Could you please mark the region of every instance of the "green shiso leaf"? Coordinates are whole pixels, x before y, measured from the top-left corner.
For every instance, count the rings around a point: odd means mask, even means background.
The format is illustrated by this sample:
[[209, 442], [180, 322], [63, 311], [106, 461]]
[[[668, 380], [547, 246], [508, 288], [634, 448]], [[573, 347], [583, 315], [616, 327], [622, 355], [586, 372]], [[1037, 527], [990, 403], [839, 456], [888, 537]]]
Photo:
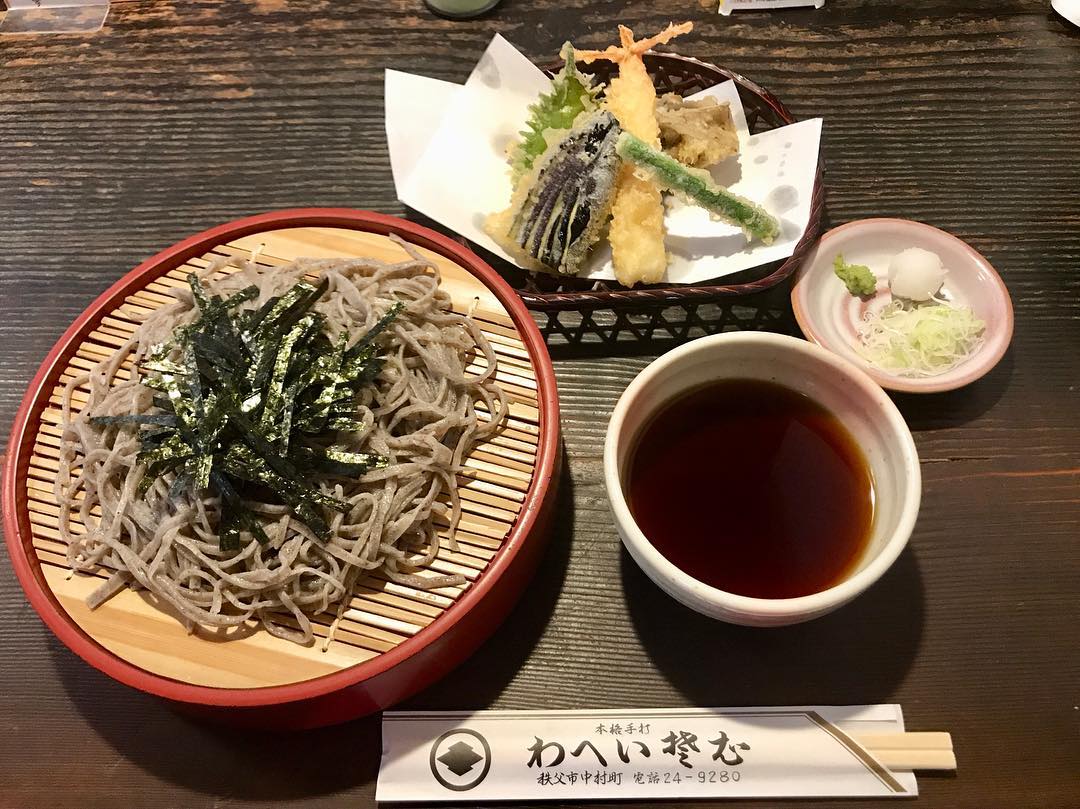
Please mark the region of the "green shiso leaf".
[[511, 173], [514, 185], [531, 169], [534, 162], [549, 146], [546, 134], [549, 130], [569, 130], [577, 116], [584, 112], [594, 111], [599, 106], [595, 97], [598, 90], [592, 83], [592, 77], [578, 72], [575, 63], [573, 46], [567, 41], [562, 47], [560, 55], [564, 60], [564, 66], [553, 79], [549, 92], [542, 94], [536, 102], [529, 106], [530, 116], [510, 154]]
[[219, 541], [222, 550], [239, 550], [245, 531], [261, 542], [269, 541], [255, 513], [245, 505], [245, 497], [276, 498], [321, 538], [330, 534], [326, 511], [347, 511], [349, 504], [324, 492], [318, 483], [332, 477], [356, 477], [388, 463], [379, 455], [354, 452], [336, 442], [339, 433], [361, 431], [365, 426], [356, 414], [356, 398], [376, 377], [383, 363], [375, 339], [392, 324], [404, 304], [396, 304], [351, 347], [346, 332], [333, 340], [325, 333], [326, 319], [312, 308], [329, 287], [328, 279], [315, 286], [302, 282], [256, 309], [242, 310], [241, 305], [258, 297], [258, 287], [246, 288], [226, 298], [212, 295], [193, 273], [187, 279], [200, 317], [175, 330], [171, 338], [155, 348], [142, 364], [145, 385], [158, 392], [153, 398], [154, 413], [91, 417], [94, 426], [138, 429], [141, 445], [137, 460], [147, 468], [139, 490], [144, 492], [163, 476], [171, 474], [170, 497], [188, 492], [221, 498]]

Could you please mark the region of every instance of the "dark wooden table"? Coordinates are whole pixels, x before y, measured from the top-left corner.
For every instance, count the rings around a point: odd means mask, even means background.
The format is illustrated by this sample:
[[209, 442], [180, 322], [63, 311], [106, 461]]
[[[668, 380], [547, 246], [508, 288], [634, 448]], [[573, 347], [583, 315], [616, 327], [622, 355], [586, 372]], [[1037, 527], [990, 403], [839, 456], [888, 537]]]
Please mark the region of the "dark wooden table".
[[[116, 2], [105, 29], [95, 36], [0, 37], [0, 429], [7, 430], [26, 383], [66, 324], [120, 274], [159, 249], [216, 223], [268, 209], [320, 205], [363, 207], [398, 214], [383, 134], [382, 75], [387, 66], [463, 81], [492, 33], [499, 30], [535, 58], [551, 58], [565, 38], [596, 47], [611, 40], [617, 20], [649, 32], [670, 19], [693, 18], [696, 28], [679, 49], [739, 70], [777, 92], [799, 117], [824, 116], [829, 216], [834, 224], [876, 214], [925, 220], [967, 239], [999, 269], [1014, 296], [1017, 329], [1010, 353], [986, 379], [953, 394], [896, 398], [916, 436], [925, 481], [922, 514], [909, 548], [886, 577], [853, 605], [808, 625], [766, 632], [717, 624], [683, 609], [652, 586], [622, 551], [611, 524], [601, 482], [601, 447], [607, 414], [625, 385], [661, 347], [635, 345], [613, 357], [556, 352], [569, 472], [550, 549], [528, 594], [492, 639], [460, 669], [408, 704], [429, 709], [730, 705], [900, 702], [912, 729], [951, 730], [959, 759], [957, 775], [921, 777], [921, 805], [936, 807], [1075, 807], [1080, 805], [1080, 358], [1080, 32], [1052, 14], [1046, 0], [1008, 3], [829, 0], [827, 8], [719, 17], [694, 0], [609, 3], [509, 0], [484, 20], [456, 24], [432, 17], [417, 0], [289, 2], [282, 0]], [[90, 669], [57, 642], [33, 613], [5, 562], [0, 568], [0, 804], [9, 809], [77, 807], [371, 806], [380, 744], [378, 717], [303, 735], [249, 734], [192, 721]]]

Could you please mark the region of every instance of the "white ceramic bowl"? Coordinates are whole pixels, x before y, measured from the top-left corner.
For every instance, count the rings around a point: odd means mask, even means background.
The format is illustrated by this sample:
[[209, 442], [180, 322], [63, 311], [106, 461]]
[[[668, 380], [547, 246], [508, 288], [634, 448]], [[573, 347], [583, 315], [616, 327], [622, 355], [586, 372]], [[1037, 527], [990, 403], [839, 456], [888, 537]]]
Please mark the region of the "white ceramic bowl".
[[[921, 497], [920, 466], [911, 433], [895, 405], [875, 382], [849, 362], [816, 345], [791, 337], [767, 333], [741, 332], [704, 337], [682, 345], [654, 361], [631, 382], [614, 409], [606, 436], [604, 456], [605, 481], [618, 533], [631, 556], [660, 588], [688, 607], [706, 615], [732, 623], [756, 626], [778, 626], [806, 621], [834, 610], [867, 589], [889, 568], [906, 545], [916, 521]], [[874, 480], [875, 506], [870, 539], [862, 558], [844, 581], [824, 591], [794, 599], [766, 599], [737, 595], [706, 585], [675, 566], [652, 545], [633, 519], [625, 497], [623, 479], [637, 435], [653, 414], [673, 397], [713, 381], [732, 378], [773, 381], [807, 395], [837, 416], [864, 452]]]

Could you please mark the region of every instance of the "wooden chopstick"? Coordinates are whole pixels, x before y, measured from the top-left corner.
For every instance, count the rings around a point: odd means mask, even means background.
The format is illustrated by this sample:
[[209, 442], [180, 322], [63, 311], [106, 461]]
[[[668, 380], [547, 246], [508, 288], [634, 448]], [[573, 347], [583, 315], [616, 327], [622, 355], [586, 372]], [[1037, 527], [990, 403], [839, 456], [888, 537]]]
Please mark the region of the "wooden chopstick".
[[951, 771], [956, 769], [956, 763], [955, 754], [950, 750], [882, 750], [872, 749], [871, 753], [886, 767], [892, 770], [920, 770]]
[[911, 732], [907, 733], [871, 733], [855, 735], [855, 739], [866, 748], [885, 766], [891, 769], [908, 770], [955, 770], [957, 765], [950, 734], [945, 732]]

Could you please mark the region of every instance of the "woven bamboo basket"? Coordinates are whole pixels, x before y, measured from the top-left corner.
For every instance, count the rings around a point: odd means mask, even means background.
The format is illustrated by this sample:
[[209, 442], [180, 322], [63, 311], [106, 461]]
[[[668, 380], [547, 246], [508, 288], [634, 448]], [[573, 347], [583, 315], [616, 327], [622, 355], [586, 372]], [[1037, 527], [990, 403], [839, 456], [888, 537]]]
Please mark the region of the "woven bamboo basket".
[[[824, 203], [822, 168], [819, 164], [814, 186], [809, 221], [802, 237], [789, 258], [737, 273], [713, 283], [643, 285], [627, 288], [613, 281], [600, 281], [518, 270], [511, 275], [514, 286], [530, 309], [546, 312], [569, 310], [622, 309], [690, 304], [762, 292], [790, 278], [821, 232]], [[672, 92], [685, 96], [730, 80], [735, 83], [751, 134], [755, 134], [793, 123], [797, 120], [777, 97], [761, 86], [731, 70], [678, 54], [649, 52], [642, 58], [659, 95]], [[617, 66], [604, 60], [578, 67], [607, 84], [617, 73]], [[559, 61], [545, 67], [551, 76], [563, 65]]]
[[[819, 161], [806, 231], [790, 257], [709, 282], [683, 285], [665, 283], [627, 288], [613, 281], [601, 281], [523, 271], [504, 261], [496, 265], [536, 316], [542, 333], [553, 350], [566, 348], [607, 354], [623, 350], [626, 345], [658, 345], [733, 329], [779, 330], [798, 333], [790, 315], [786, 290], [792, 275], [816, 242], [823, 226], [825, 203], [823, 167]], [[689, 57], [670, 53], [648, 52], [643, 58], [658, 93], [675, 92], [684, 96], [730, 80], [736, 85], [752, 135], [790, 124], [797, 120], [777, 97], [763, 87], [733, 71]], [[618, 69], [611, 63], [599, 61], [578, 67], [607, 83]], [[559, 62], [544, 66], [549, 74], [555, 73], [563, 64]]]
[[[377, 214], [329, 209], [266, 214], [206, 232], [158, 255], [130, 273], [89, 308], [58, 342], [30, 387], [13, 429], [3, 487], [5, 530], [12, 561], [31, 602], [56, 634], [82, 657], [117, 679], [160, 696], [195, 704], [254, 709], [257, 724], [276, 724], [264, 706], [278, 705], [285, 724], [310, 726], [344, 719], [386, 706], [423, 686], [463, 659], [499, 623], [536, 563], [557, 468], [558, 416], [554, 378], [545, 346], [529, 314], [506, 284], [474, 255], [448, 239], [417, 225]], [[126, 590], [92, 612], [84, 601], [105, 575], [72, 574], [67, 567], [53, 489], [61, 438], [60, 395], [67, 380], [112, 353], [136, 327], [139, 316], [170, 301], [170, 290], [184, 284], [187, 273], [220, 255], [256, 256], [259, 263], [272, 268], [298, 257], [368, 257], [401, 261], [402, 249], [387, 237], [392, 231], [416, 245], [436, 264], [456, 311], [473, 314], [492, 343], [498, 356], [497, 378], [510, 398], [510, 418], [502, 432], [472, 451], [458, 480], [465, 509], [457, 533], [458, 551], [442, 548], [429, 574], [462, 574], [465, 585], [423, 591], [394, 583], [375, 572], [361, 583], [332, 639], [307, 648], [253, 630], [223, 641], [201, 631], [190, 635], [144, 593]], [[316, 617], [316, 639], [326, 639], [333, 615]], [[472, 371], [482, 367], [483, 357], [472, 359]]]

